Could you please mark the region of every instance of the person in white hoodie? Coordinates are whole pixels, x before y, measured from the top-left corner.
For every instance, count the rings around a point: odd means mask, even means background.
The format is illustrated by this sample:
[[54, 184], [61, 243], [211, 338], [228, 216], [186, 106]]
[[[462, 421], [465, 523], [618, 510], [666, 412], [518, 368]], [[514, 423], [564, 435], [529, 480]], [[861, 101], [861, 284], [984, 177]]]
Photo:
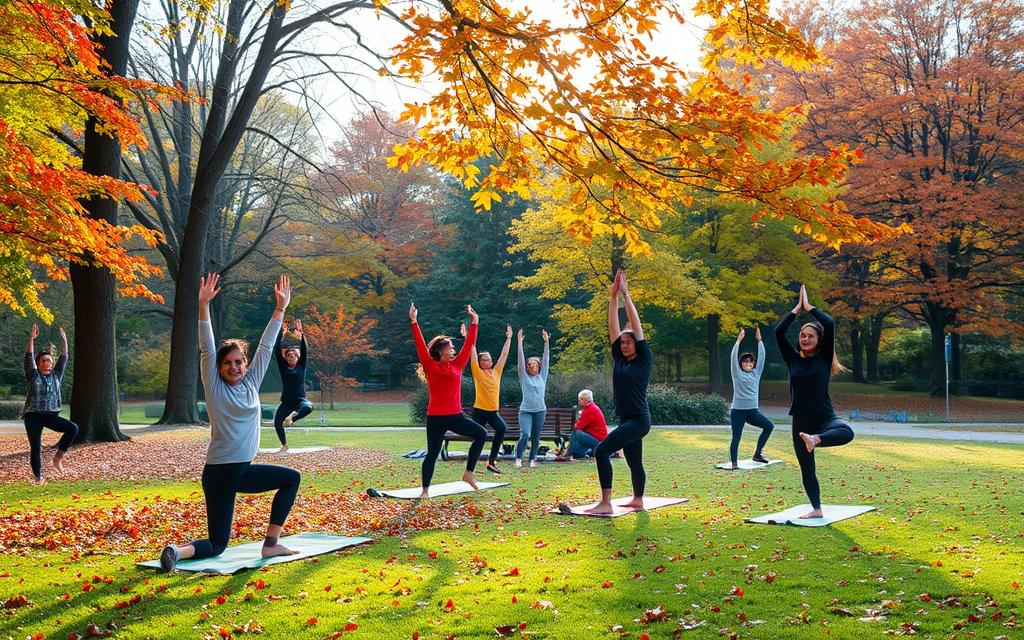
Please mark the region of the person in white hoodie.
[[218, 294], [219, 274], [208, 274], [201, 282], [199, 297], [199, 328], [200, 370], [210, 422], [211, 438], [202, 475], [202, 485], [207, 513], [209, 537], [183, 545], [166, 545], [160, 556], [161, 569], [170, 572], [181, 559], [213, 557], [222, 554], [230, 541], [235, 500], [237, 493], [262, 493], [275, 490], [269, 521], [261, 554], [264, 558], [299, 553], [279, 544], [279, 537], [298, 491], [301, 477], [295, 469], [276, 465], [252, 464], [259, 447], [261, 419], [260, 386], [272, 358], [272, 351], [291, 297], [290, 279], [285, 274], [279, 277], [274, 288], [276, 307], [250, 362], [247, 357], [247, 344], [241, 341], [228, 340], [217, 350], [210, 318], [209, 302]]
[[759, 326], [755, 332], [758, 350], [757, 357], [750, 353], [739, 353], [740, 346], [745, 336], [745, 330], [741, 329], [732, 351], [730, 360], [733, 385], [733, 398], [730, 410], [730, 419], [732, 431], [732, 437], [730, 445], [730, 457], [733, 469], [738, 469], [738, 449], [744, 425], [748, 423], [762, 430], [757, 442], [752, 460], [756, 462], [767, 463], [762, 451], [774, 428], [773, 422], [759, 411], [759, 385], [765, 362], [765, 351]]

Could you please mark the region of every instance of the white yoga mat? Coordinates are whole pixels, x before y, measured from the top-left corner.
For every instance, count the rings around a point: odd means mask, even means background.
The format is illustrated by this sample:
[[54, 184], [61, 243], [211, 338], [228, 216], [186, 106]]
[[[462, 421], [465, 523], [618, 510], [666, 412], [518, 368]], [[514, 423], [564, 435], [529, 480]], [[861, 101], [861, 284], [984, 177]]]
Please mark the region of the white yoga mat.
[[645, 496], [644, 501], [644, 509], [619, 506], [623, 503], [628, 502], [632, 499], [632, 496], [612, 500], [613, 513], [604, 514], [589, 513], [585, 510], [595, 507], [597, 503], [592, 503], [576, 506], [570, 506], [570, 513], [565, 513], [558, 508], [551, 509], [547, 512], [563, 515], [574, 515], [592, 517], [602, 517], [611, 518], [683, 503], [689, 500], [685, 498], [678, 498], [654, 496]]
[[[430, 497], [437, 497], [475, 492], [469, 484], [463, 481], [433, 484], [429, 488], [428, 493]], [[420, 497], [422, 490], [420, 486], [406, 489], [378, 490], [381, 495], [398, 499], [416, 499]], [[490, 482], [477, 482], [480, 491], [502, 487], [510, 485], [506, 482], [494, 483]]]
[[876, 509], [872, 506], [860, 505], [836, 505], [822, 504], [823, 517], [802, 519], [799, 517], [813, 509], [809, 503], [789, 508], [781, 512], [747, 519], [747, 522], [763, 524], [785, 524], [808, 527], [820, 527], [851, 518]]
[[[280, 543], [293, 550], [298, 550], [298, 554], [268, 558], [261, 558], [262, 541], [243, 544], [227, 548], [221, 555], [209, 558], [180, 560], [176, 566], [179, 571], [216, 574], [231, 574], [244, 569], [254, 569], [267, 565], [288, 562], [327, 553], [372, 541], [366, 537], [346, 537], [317, 533], [302, 533], [281, 538]], [[159, 560], [141, 562], [136, 566], [160, 569]]]
[[752, 460], [739, 460], [737, 464], [739, 469], [733, 469], [731, 462], [720, 463], [715, 465], [717, 469], [734, 470], [751, 470], [764, 468], [768, 466], [778, 464], [783, 461], [773, 459], [766, 463], [756, 462]]
[[308, 447], [293, 447], [286, 450], [282, 450], [278, 448], [260, 448], [258, 453], [262, 455], [279, 455], [284, 456], [319, 452], [331, 450], [329, 446], [310, 446]]

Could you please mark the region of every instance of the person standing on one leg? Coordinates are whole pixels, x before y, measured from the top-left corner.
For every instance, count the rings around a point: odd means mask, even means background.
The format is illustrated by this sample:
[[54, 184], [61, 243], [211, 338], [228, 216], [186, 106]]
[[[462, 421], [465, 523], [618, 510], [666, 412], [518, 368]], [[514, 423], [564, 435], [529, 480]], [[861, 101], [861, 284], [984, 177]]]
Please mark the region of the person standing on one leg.
[[274, 354], [282, 382], [282, 389], [280, 403], [275, 414], [274, 426], [283, 451], [288, 450], [285, 429], [312, 412], [314, 406], [306, 399], [305, 386], [305, 374], [307, 358], [307, 345], [302, 328], [301, 320], [296, 320], [296, 330], [290, 333], [299, 340], [299, 347], [282, 348], [282, 340], [289, 332], [287, 326], [283, 324], [274, 346]]
[[63, 327], [59, 328], [62, 344], [62, 351], [55, 364], [52, 354], [46, 351], [35, 354], [34, 343], [39, 333], [38, 325], [34, 324], [30, 333], [24, 360], [24, 370], [27, 387], [26, 401], [21, 414], [30, 444], [30, 465], [35, 481], [41, 483], [43, 479], [41, 458], [43, 429], [47, 428], [62, 433], [52, 463], [56, 471], [63, 472], [63, 461], [70, 447], [77, 437], [79, 429], [76, 424], [59, 416], [62, 404], [61, 385], [69, 358], [69, 353], [67, 337]]
[[413, 337], [421, 369], [421, 376], [427, 384], [429, 396], [426, 421], [427, 453], [421, 466], [422, 499], [430, 498], [428, 492], [437, 459], [441, 452], [446, 432], [450, 430], [457, 434], [473, 438], [462, 479], [478, 491], [474, 470], [486, 440], [486, 429], [466, 416], [462, 411], [461, 394], [462, 373], [470, 358], [477, 334], [479, 318], [470, 305], [466, 307], [471, 322], [463, 345], [457, 356], [451, 338], [440, 334], [426, 344], [418, 323], [418, 311], [412, 303], [409, 312]]
[[182, 545], [166, 545], [160, 556], [161, 569], [170, 572], [181, 559], [214, 557], [221, 554], [230, 542], [235, 498], [238, 493], [260, 493], [275, 491], [265, 538], [261, 553], [264, 558], [299, 553], [279, 544], [279, 537], [298, 491], [301, 478], [299, 472], [287, 467], [252, 463], [259, 449], [261, 418], [259, 389], [272, 357], [272, 350], [291, 296], [290, 280], [285, 274], [279, 277], [274, 288], [276, 306], [251, 362], [247, 358], [248, 345], [244, 341], [228, 340], [217, 350], [210, 317], [209, 303], [218, 293], [219, 274], [209, 274], [201, 280], [199, 296], [199, 327], [200, 373], [205, 393], [210, 423], [211, 438], [202, 475], [202, 485], [208, 518], [209, 538]]
[[542, 358], [532, 357], [526, 360], [523, 345], [524, 333], [521, 327], [518, 332], [517, 364], [522, 395], [522, 399], [519, 411], [519, 422], [521, 434], [516, 449], [515, 467], [520, 468], [528, 440], [530, 445], [529, 467], [538, 467], [537, 459], [541, 433], [546, 415], [545, 397], [549, 366], [549, 335], [545, 330], [541, 330], [544, 346]]
[[[500, 390], [502, 374], [510, 349], [512, 334], [511, 325], [506, 326], [506, 339], [498, 360], [495, 364], [488, 351], [477, 353], [475, 343], [472, 347], [471, 356], [472, 375], [475, 389], [473, 420], [484, 427], [489, 426], [495, 431], [486, 468], [489, 472], [500, 475], [502, 473], [496, 466], [497, 457], [500, 451], [504, 436], [507, 431], [507, 425], [499, 414], [500, 402]], [[464, 324], [462, 337], [466, 336]]]
[[[801, 285], [799, 301], [792, 311], [784, 317], [775, 330], [775, 337], [781, 354], [789, 369], [793, 446], [800, 465], [803, 484], [813, 509], [800, 518], [815, 518], [822, 517], [819, 483], [816, 476], [814, 450], [818, 447], [840, 446], [849, 443], [854, 437], [851, 427], [835, 414], [828, 391], [830, 376], [842, 370], [835, 353], [835, 325], [832, 318], [809, 303], [805, 287]], [[815, 320], [801, 326], [798, 351], [786, 340], [786, 332], [800, 313], [809, 313]]]
[[762, 430], [758, 440], [752, 460], [766, 464], [770, 461], [763, 456], [763, 449], [774, 428], [774, 424], [759, 411], [759, 385], [765, 362], [765, 349], [763, 345], [760, 327], [756, 327], [756, 334], [758, 353], [756, 358], [750, 353], [738, 354], [741, 343], [745, 336], [745, 331], [741, 329], [732, 351], [730, 360], [733, 385], [733, 398], [730, 410], [730, 418], [732, 430], [732, 439], [730, 445], [730, 457], [733, 470], [738, 468], [738, 448], [744, 424], [748, 423]]
[[[645, 338], [637, 309], [631, 298], [625, 274], [620, 268], [611, 287], [608, 311], [608, 324], [609, 338], [612, 342], [613, 368], [612, 383], [615, 410], [620, 419], [619, 424], [594, 450], [601, 490], [601, 501], [587, 512], [599, 514], [613, 513], [611, 501], [613, 469], [610, 458], [613, 453], [621, 449], [630, 470], [633, 493], [633, 499], [621, 506], [642, 509], [646, 478], [642, 456], [642, 440], [651, 430], [651, 417], [646, 395], [653, 364], [653, 354]], [[629, 329], [620, 330], [618, 294], [623, 297], [629, 323]]]

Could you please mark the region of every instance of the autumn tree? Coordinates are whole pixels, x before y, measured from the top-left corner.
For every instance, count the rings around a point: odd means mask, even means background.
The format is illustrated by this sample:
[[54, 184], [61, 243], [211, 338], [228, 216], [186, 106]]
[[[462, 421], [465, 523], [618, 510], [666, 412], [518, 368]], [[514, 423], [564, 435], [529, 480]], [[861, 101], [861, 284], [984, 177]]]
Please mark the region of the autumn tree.
[[339, 386], [354, 386], [355, 380], [344, 375], [345, 367], [357, 358], [369, 358], [385, 355], [389, 350], [376, 348], [369, 336], [376, 323], [375, 320], [358, 319], [349, 315], [343, 306], [339, 306], [335, 312], [322, 312], [315, 305], [308, 310], [306, 315], [308, 319], [303, 324], [303, 330], [310, 349], [311, 358], [315, 363], [315, 375], [321, 383], [321, 392], [328, 394], [332, 410], [334, 406], [334, 393]]
[[[931, 332], [931, 392], [940, 394], [944, 384], [943, 341], [947, 331], [958, 344], [959, 333], [976, 330], [995, 335], [1021, 332], [1021, 327], [1005, 320], [1009, 302], [1024, 290], [1024, 221], [1019, 214], [1022, 203], [1019, 182], [1024, 114], [1020, 53], [1024, 48], [1023, 4], [1020, 0], [913, 2], [901, 0], [862, 3], [827, 19], [808, 5], [790, 14], [832, 61], [808, 75], [780, 73], [780, 97], [788, 103], [813, 103], [806, 139], [820, 148], [840, 140], [865, 148], [866, 161], [850, 173], [847, 201], [852, 210], [882, 223], [912, 225], [913, 236], [876, 242], [861, 267], [869, 277], [861, 292], [869, 309], [894, 305], [926, 322]], [[959, 370], [959, 349], [954, 349], [954, 373]]]

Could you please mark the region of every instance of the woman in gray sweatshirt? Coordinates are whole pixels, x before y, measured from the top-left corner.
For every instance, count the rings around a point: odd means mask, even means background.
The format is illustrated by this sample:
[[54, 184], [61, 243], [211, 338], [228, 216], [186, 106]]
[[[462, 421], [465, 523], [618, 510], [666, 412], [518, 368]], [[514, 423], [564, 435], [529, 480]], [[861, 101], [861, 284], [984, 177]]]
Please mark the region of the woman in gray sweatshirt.
[[769, 463], [763, 455], [763, 449], [774, 428], [774, 424], [759, 411], [759, 384], [765, 362], [765, 352], [759, 327], [756, 327], [756, 334], [758, 353], [756, 358], [750, 353], [739, 354], [739, 348], [745, 336], [745, 331], [741, 329], [730, 356], [733, 387], [733, 398], [730, 411], [732, 438], [730, 445], [730, 457], [733, 469], [738, 469], [738, 448], [744, 425], [748, 423], [762, 430], [757, 442], [755, 453], [751, 459], [756, 462]]
[[278, 540], [299, 488], [300, 475], [295, 469], [274, 465], [252, 464], [259, 447], [261, 419], [260, 386], [272, 357], [272, 350], [291, 296], [290, 279], [285, 275], [280, 276], [274, 288], [276, 307], [250, 363], [247, 357], [247, 344], [240, 341], [227, 341], [217, 350], [210, 320], [209, 303], [218, 293], [219, 274], [208, 274], [201, 282], [199, 297], [199, 335], [201, 374], [210, 422], [211, 439], [202, 476], [202, 483], [207, 513], [209, 537], [184, 545], [168, 545], [161, 551], [160, 562], [163, 570], [170, 571], [180, 559], [217, 556], [223, 552], [230, 540], [235, 499], [238, 493], [260, 493], [275, 491], [262, 552], [264, 558], [297, 553], [279, 544]]
[[519, 411], [519, 423], [521, 434], [516, 447], [516, 458], [514, 466], [518, 468], [522, 466], [522, 461], [528, 440], [530, 444], [530, 467], [538, 467], [537, 458], [541, 432], [546, 414], [545, 396], [549, 365], [549, 334], [543, 329], [542, 334], [544, 345], [542, 358], [532, 357], [527, 360], [524, 354], [523, 343], [524, 333], [521, 327], [518, 332], [518, 356], [517, 365], [522, 394], [522, 399]]

